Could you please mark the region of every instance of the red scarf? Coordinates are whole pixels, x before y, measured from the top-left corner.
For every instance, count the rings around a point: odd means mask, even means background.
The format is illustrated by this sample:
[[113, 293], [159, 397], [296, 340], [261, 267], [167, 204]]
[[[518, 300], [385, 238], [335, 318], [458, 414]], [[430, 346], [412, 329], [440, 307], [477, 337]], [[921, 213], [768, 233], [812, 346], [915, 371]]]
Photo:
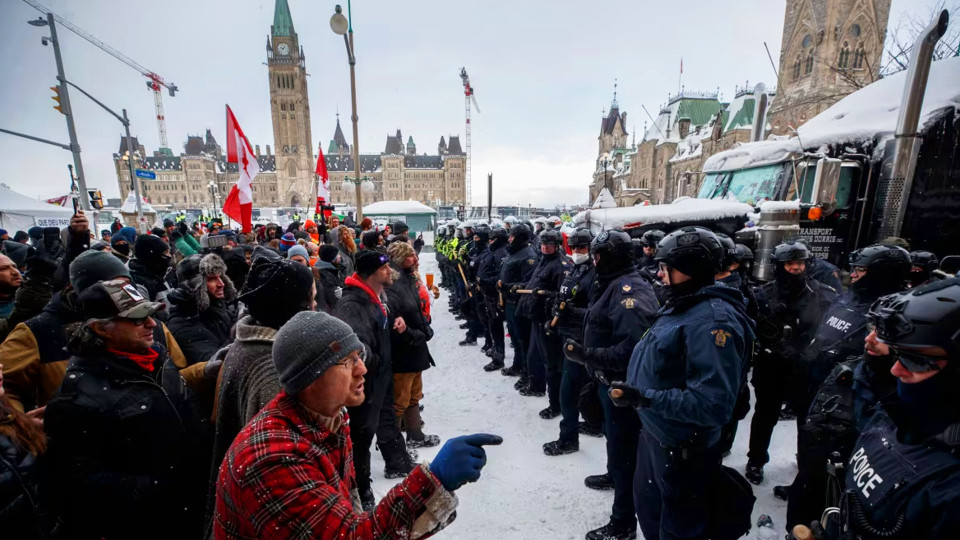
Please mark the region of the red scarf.
[[150, 349], [149, 353], [143, 354], [107, 349], [108, 352], [119, 357], [128, 359], [134, 362], [141, 368], [149, 372], [154, 372], [154, 364], [160, 354], [155, 349]]
[[374, 302], [381, 310], [386, 317], [387, 312], [378, 295], [376, 295], [370, 287], [355, 273], [345, 279], [345, 285], [358, 288], [364, 291], [372, 298]]

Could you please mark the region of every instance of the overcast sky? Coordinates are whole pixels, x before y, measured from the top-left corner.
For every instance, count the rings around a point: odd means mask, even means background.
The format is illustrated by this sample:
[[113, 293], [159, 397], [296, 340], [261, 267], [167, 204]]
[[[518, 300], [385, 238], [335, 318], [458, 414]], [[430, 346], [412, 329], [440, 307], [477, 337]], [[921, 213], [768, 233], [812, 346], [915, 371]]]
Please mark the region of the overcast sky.
[[[775, 82], [763, 45], [766, 40], [776, 61], [779, 54], [785, 2], [781, 0], [656, 0], [594, 1], [544, 0], [453, 2], [446, 0], [356, 0], [352, 6], [357, 55], [360, 152], [381, 153], [387, 135], [400, 128], [405, 138], [412, 134], [420, 152], [435, 153], [440, 136], [464, 135], [464, 112], [459, 67], [467, 67], [481, 110], [473, 119], [473, 203], [486, 204], [486, 172], [494, 173], [494, 204], [585, 204], [594, 162], [602, 110], [610, 106], [615, 78], [619, 80], [619, 104], [628, 114], [628, 131], [641, 130], [646, 117], [641, 104], [653, 113], [678, 86], [679, 64], [683, 57], [683, 85], [690, 90], [719, 91], [731, 99], [736, 85]], [[225, 139], [224, 103], [230, 104], [252, 144], [273, 145], [264, 44], [273, 18], [275, 0], [42, 0], [46, 7], [181, 87], [176, 98], [163, 98], [170, 146], [179, 155], [188, 134], [202, 134], [208, 126], [222, 145]], [[48, 31], [25, 24], [40, 13], [20, 0], [0, 1], [0, 127], [66, 143], [65, 118], [53, 110], [48, 87], [57, 84], [53, 50], [39, 42]], [[288, 0], [307, 64], [314, 144], [330, 142], [338, 108], [345, 133], [351, 139], [348, 65], [342, 39], [331, 32], [328, 22], [336, 1]], [[138, 73], [60, 26], [66, 77], [116, 110], [128, 108], [134, 134], [150, 152], [159, 146], [152, 96]], [[51, 197], [67, 193], [70, 152], [0, 133], [3, 163], [0, 181], [29, 196]], [[109, 197], [119, 196], [111, 154], [117, 151], [123, 126], [74, 90], [71, 95], [88, 187], [98, 187]], [[926, 12], [938, 0], [893, 0], [890, 22], [893, 27], [905, 11]]]

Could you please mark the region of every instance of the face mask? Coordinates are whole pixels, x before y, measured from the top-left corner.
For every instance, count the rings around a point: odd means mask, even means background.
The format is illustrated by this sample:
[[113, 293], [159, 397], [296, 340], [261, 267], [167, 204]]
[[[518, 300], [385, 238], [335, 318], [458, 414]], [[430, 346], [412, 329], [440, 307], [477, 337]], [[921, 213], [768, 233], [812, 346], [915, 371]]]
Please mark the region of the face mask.
[[111, 247], [113, 250], [118, 252], [124, 255], [129, 255], [130, 249], [129, 244], [125, 243], [118, 243]]
[[589, 260], [590, 256], [588, 253], [572, 253], [571, 258], [575, 265], [580, 265]]

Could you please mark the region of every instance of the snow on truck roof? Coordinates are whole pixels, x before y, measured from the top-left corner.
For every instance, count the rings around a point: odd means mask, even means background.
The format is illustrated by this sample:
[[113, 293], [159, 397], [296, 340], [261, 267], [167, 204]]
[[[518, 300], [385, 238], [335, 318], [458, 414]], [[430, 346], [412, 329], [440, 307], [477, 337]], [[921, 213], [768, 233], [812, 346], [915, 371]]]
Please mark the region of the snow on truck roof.
[[[718, 171], [758, 166], [786, 160], [790, 154], [806, 149], [814, 151], [826, 145], [848, 142], [864, 142], [878, 138], [883, 139], [892, 138], [896, 129], [907, 72], [903, 71], [878, 81], [847, 96], [800, 127], [798, 131], [803, 144], [803, 149], [797, 137], [786, 137], [746, 144], [711, 156], [704, 164], [704, 171]], [[921, 131], [939, 118], [945, 109], [960, 110], [960, 57], [953, 57], [932, 63], [921, 112], [919, 127]]]
[[578, 227], [585, 226], [588, 213], [591, 225], [591, 229], [595, 231], [638, 226], [648, 223], [674, 223], [688, 221], [708, 221], [740, 216], [753, 212], [754, 208], [747, 204], [731, 200], [696, 199], [682, 197], [669, 204], [585, 210], [573, 216], [573, 223]]

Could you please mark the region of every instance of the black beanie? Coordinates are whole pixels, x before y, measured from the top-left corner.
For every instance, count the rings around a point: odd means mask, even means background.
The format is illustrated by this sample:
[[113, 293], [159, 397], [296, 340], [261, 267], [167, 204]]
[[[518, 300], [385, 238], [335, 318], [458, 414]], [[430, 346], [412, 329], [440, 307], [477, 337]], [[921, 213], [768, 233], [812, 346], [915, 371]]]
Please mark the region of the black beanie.
[[310, 301], [309, 294], [314, 280], [311, 270], [304, 265], [287, 259], [273, 260], [266, 258], [258, 258], [249, 271], [243, 288], [238, 299], [246, 305], [251, 316], [262, 325], [278, 329], [298, 312], [309, 309]]
[[374, 273], [383, 266], [389, 263], [389, 258], [385, 253], [374, 250], [363, 250], [357, 253], [355, 268], [358, 275], [362, 278], [368, 277]]
[[367, 249], [374, 249], [378, 247], [380, 237], [380, 233], [376, 231], [368, 231], [362, 234], [362, 246]]
[[136, 258], [148, 263], [158, 260], [164, 252], [170, 250], [169, 244], [159, 237], [151, 234], [143, 234], [137, 238], [134, 250]]
[[322, 245], [319, 250], [319, 255], [320, 259], [324, 261], [332, 264], [339, 253], [339, 249], [335, 246], [331, 245]]

